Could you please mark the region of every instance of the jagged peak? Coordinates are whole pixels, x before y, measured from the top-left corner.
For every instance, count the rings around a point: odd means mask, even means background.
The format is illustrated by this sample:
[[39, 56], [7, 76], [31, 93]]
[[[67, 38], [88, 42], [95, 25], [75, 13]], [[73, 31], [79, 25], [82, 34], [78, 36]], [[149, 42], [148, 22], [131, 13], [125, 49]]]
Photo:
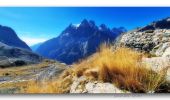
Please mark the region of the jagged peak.
[[91, 20], [89, 20], [89, 23], [91, 27], [96, 26], [95, 23], [95, 21]]
[[98, 27], [100, 28], [98, 29], [103, 31], [104, 30], [108, 30], [109, 28], [104, 24], [102, 24]]
[[92, 20], [90, 20], [84, 19], [80, 24], [79, 26], [82, 27], [95, 27], [96, 26], [94, 21]]
[[89, 21], [86, 19], [84, 19], [80, 22], [82, 23], [74, 24], [70, 23], [68, 27], [66, 28], [68, 29], [72, 28], [76, 28], [76, 29], [80, 27], [87, 27], [85, 26], [95, 27], [96, 26], [94, 21], [93, 20], [89, 20]]
[[88, 20], [86, 19], [82, 19], [84, 20], [80, 23], [83, 24], [89, 24]]

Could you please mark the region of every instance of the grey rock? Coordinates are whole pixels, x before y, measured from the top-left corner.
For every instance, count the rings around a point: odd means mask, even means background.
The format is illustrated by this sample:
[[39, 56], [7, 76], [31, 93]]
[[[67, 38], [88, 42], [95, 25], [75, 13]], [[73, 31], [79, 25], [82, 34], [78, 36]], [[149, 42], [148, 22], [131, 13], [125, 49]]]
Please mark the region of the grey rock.
[[[132, 32], [128, 32], [120, 37], [119, 38], [116, 42], [117, 43], [116, 46], [121, 46], [119, 45], [123, 46], [122, 45], [132, 48], [136, 49], [134, 50], [142, 51], [158, 56], [162, 56], [165, 51], [169, 46], [170, 48], [170, 38], [164, 35], [168, 33], [161, 32], [161, 30], [159, 29], [154, 29], [156, 30], [152, 32], [154, 33], [146, 33], [145, 31], [141, 32], [142, 31], [138, 32], [138, 31], [131, 33]], [[165, 29], [165, 31], [170, 31], [169, 29]], [[157, 33], [158, 32], [160, 33]]]
[[[165, 18], [167, 19], [161, 19], [163, 20], [156, 21], [142, 28], [134, 30], [132, 33], [132, 31], [125, 33], [118, 38], [116, 42], [117, 43], [116, 46], [121, 46], [123, 45], [128, 47], [133, 48], [136, 50], [149, 53], [156, 56], [160, 56], [160, 57], [164, 55], [164, 56], [168, 54], [169, 56], [169, 50], [170, 49], [166, 50], [169, 46], [170, 48], [170, 22], [166, 20], [169, 18]], [[164, 54], [165, 50], [167, 52]]]
[[170, 46], [167, 48], [166, 49], [162, 55], [162, 57], [170, 57]]
[[129, 92], [120, 90], [120, 89], [116, 87], [111, 83], [103, 83], [96, 81], [89, 81], [83, 76], [79, 78], [75, 78], [72, 85], [71, 84], [70, 93], [131, 93]]
[[166, 68], [168, 68], [166, 78], [169, 83], [170, 83], [170, 57], [154, 57], [150, 58], [143, 58], [143, 63], [148, 65], [151, 69], [157, 72]]
[[154, 47], [152, 51], [154, 50], [156, 51], [154, 51], [155, 55], [159, 56], [163, 56], [163, 53], [165, 57], [166, 54], [164, 54], [165, 50], [169, 47], [170, 47], [170, 42], [165, 42], [167, 43], [163, 43]]
[[[85, 87], [88, 94], [89, 93], [125, 93], [125, 91], [123, 91], [113, 85], [114, 84], [108, 83], [100, 83], [88, 82]], [[128, 93], [127, 91], [126, 93]]]
[[85, 77], [81, 77], [79, 78], [74, 78], [73, 81], [74, 79], [72, 86], [71, 84], [70, 93], [83, 93], [83, 92], [85, 89], [81, 87], [80, 83], [87, 80], [86, 79]]

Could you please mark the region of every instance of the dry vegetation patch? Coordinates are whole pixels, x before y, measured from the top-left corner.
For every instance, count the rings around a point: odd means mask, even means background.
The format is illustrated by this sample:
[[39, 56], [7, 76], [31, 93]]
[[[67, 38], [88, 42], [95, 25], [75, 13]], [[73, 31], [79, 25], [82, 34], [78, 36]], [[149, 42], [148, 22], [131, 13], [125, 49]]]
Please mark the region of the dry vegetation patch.
[[108, 82], [112, 83], [118, 87], [123, 90], [127, 90], [133, 92], [141, 93], [146, 92], [153, 92], [157, 90], [160, 86], [160, 85], [164, 84], [166, 80], [165, 81], [166, 71], [169, 69], [164, 69], [157, 72], [153, 71], [149, 66], [143, 63], [142, 62], [142, 58], [145, 57], [144, 54], [138, 52], [130, 49], [128, 48], [122, 48], [112, 49], [112, 47], [108, 45], [102, 45], [97, 53], [73, 65], [74, 67], [68, 69], [63, 72], [58, 79], [51, 81], [53, 82], [39, 83], [34, 83], [36, 82], [31, 83], [25, 91], [27, 93], [69, 93], [70, 87], [73, 82], [73, 78], [76, 77], [85, 76], [91, 81], [96, 80], [102, 82]]

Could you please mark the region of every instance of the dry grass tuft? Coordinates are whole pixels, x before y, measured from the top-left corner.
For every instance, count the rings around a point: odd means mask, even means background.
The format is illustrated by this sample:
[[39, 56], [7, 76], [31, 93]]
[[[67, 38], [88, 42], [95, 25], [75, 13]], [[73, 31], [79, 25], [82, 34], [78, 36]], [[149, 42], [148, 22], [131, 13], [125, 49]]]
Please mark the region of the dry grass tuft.
[[51, 82], [39, 83], [35, 81], [31, 81], [27, 83], [27, 87], [25, 89], [24, 88], [22, 92], [25, 93], [60, 93], [60, 91], [58, 87], [58, 83], [56, 82]]
[[26, 84], [26, 88], [21, 91], [23, 93], [59, 93], [57, 94], [65, 93], [69, 93], [70, 87], [70, 86], [72, 83], [72, 77], [70, 72], [72, 71], [69, 69], [67, 70], [63, 73], [62, 73], [58, 79], [55, 79], [50, 81], [40, 82], [34, 81], [30, 81]]
[[74, 70], [77, 74], [78, 77], [82, 75], [84, 75], [88, 77], [91, 77], [91, 79], [96, 79], [100, 81], [107, 82], [111, 82], [117, 85], [119, 88], [128, 90], [134, 92], [147, 92], [156, 90], [164, 81], [166, 73], [166, 71], [164, 70], [157, 72], [152, 71], [152, 69], [148, 66], [142, 63], [142, 59], [144, 56], [143, 54], [136, 51], [132, 50], [128, 48], [118, 48], [114, 50], [110, 47], [112, 46], [105, 45], [102, 45], [99, 50], [99, 52], [98, 52], [86, 60], [83, 61], [78, 64], [75, 64], [76, 67], [74, 69], [76, 70]]
[[150, 67], [142, 63], [142, 59], [144, 56], [143, 54], [128, 48], [118, 48], [114, 50], [108, 45], [102, 45], [97, 53], [96, 53], [90, 57], [78, 63], [73, 65], [74, 67], [68, 69], [62, 73], [59, 78], [54, 81], [41, 84], [33, 82], [33, 83], [28, 84], [28, 88], [26, 89], [26, 93], [69, 93], [70, 87], [73, 81], [73, 77], [76, 77], [85, 76], [90, 80], [96, 80], [104, 82], [110, 82], [114, 84], [121, 89], [126, 90], [133, 92], [151, 92], [156, 90], [159, 86], [165, 82], [165, 77], [167, 69], [162, 70], [158, 72], [153, 71]]

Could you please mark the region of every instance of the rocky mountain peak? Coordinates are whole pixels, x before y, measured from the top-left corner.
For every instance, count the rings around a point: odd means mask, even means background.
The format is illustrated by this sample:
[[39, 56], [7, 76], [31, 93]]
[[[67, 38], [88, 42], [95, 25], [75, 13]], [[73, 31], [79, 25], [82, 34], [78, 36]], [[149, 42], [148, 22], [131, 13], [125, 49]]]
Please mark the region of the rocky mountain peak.
[[96, 26], [95, 22], [93, 20], [89, 20], [85, 19], [80, 23], [79, 28], [95, 28]]
[[[68, 64], [71, 64], [75, 62], [96, 52], [97, 49], [102, 43], [107, 42], [113, 42], [116, 37], [121, 33], [122, 33], [122, 30], [119, 30], [118, 27], [116, 32], [112, 31], [104, 24], [103, 24], [99, 27], [97, 26], [96, 26], [94, 21], [90, 20], [89, 21], [85, 19], [84, 19], [77, 28], [74, 24], [71, 24], [59, 35], [60, 36], [45, 42], [38, 48], [36, 52], [46, 57], [54, 59]], [[100, 30], [99, 28], [100, 28], [102, 29]]]
[[89, 24], [90, 23], [86, 20], [88, 19], [84, 19], [81, 23], [80, 26], [88, 26]]
[[92, 19], [91, 21], [90, 19], [89, 24], [91, 27], [95, 27], [96, 25], [94, 21]]
[[101, 24], [99, 27], [99, 30], [106, 31], [104, 30], [108, 30], [107, 26], [105, 24]]

